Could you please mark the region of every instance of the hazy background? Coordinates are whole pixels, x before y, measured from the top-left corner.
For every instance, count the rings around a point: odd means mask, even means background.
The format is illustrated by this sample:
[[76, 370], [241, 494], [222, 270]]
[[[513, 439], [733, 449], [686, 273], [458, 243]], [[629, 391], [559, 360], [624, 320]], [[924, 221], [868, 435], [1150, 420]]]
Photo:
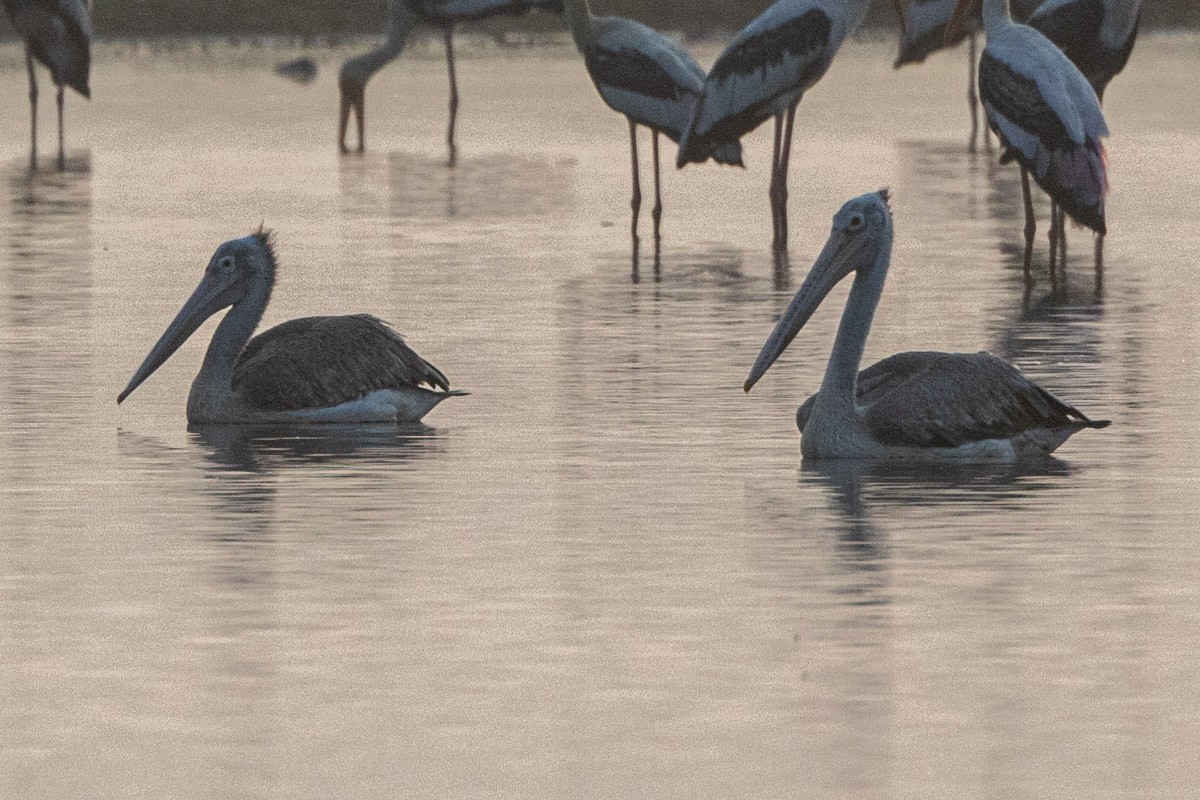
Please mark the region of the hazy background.
[[[372, 32], [380, 28], [384, 6], [383, 0], [346, 0], [334, 4], [323, 0], [211, 0], [201, 3], [190, 0], [123, 0], [116, 2], [100, 0], [93, 9], [96, 31], [99, 36], [186, 35], [293, 35], [319, 39]], [[593, 3], [594, 13], [625, 15], [661, 28], [682, 31], [691, 35], [715, 34], [740, 28], [769, 5], [772, 0], [663, 0], [651, 3], [640, 0], [611, 0]], [[1143, 23], [1147, 28], [1200, 25], [1200, 3], [1193, 0], [1155, 0], [1143, 4]], [[553, 16], [492, 21], [481, 25], [494, 30], [553, 27]], [[878, 1], [872, 4], [866, 24], [870, 27], [893, 25], [895, 19], [890, 2]], [[1017, 15], [1026, 14], [1038, 5], [1037, 0], [1012, 0]], [[6, 17], [0, 23], [0, 37], [9, 38], [13, 33]]]

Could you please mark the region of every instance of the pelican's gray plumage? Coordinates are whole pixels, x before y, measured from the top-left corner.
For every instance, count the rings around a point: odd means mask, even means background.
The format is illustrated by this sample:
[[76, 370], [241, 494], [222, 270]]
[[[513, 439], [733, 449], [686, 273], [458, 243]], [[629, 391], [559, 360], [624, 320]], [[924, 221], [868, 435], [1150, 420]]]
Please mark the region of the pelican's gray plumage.
[[[598, 92], [610, 108], [626, 116], [630, 129], [633, 187], [631, 205], [633, 213], [632, 232], [635, 240], [641, 200], [636, 132], [639, 123], [652, 131], [655, 190], [655, 204], [652, 213], [657, 239], [662, 212], [658, 134], [662, 133], [676, 143], [680, 141], [702, 91], [706, 74], [690, 53], [667, 37], [643, 24], [626, 18], [609, 16], [592, 17], [587, 0], [566, 0], [564, 9], [573, 38]], [[714, 151], [711, 156], [717, 163], [742, 166], [741, 143], [735, 139]]]
[[449, 390], [449, 382], [442, 372], [414, 352], [399, 334], [384, 322], [367, 314], [310, 317], [291, 320], [250, 338], [269, 301], [276, 275], [276, 260], [270, 234], [262, 232], [222, 244], [212, 258], [199, 285], [117, 399], [119, 403], [160, 367], [207, 318], [227, 307], [232, 307], [216, 330], [187, 401], [187, 419], [192, 424], [235, 423], [416, 422], [447, 397], [467, 394]]
[[346, 153], [345, 135], [350, 113], [354, 111], [358, 132], [358, 151], [363, 152], [365, 86], [374, 73], [401, 54], [410, 31], [418, 24], [423, 23], [443, 28], [450, 86], [447, 140], [451, 164], [455, 163], [457, 150], [455, 135], [459, 98], [457, 86], [453, 45], [453, 28], [459, 22], [474, 21], [496, 16], [516, 16], [539, 10], [561, 13], [563, 0], [387, 0], [385, 40], [380, 46], [366, 53], [346, 60], [339, 73], [341, 104], [339, 127], [339, 148]]
[[1010, 459], [1049, 454], [1081, 428], [1104, 428], [1109, 422], [1092, 420], [1021, 374], [1013, 365], [988, 353], [911, 352], [898, 354], [858, 372], [866, 340], [888, 271], [893, 235], [892, 220], [886, 190], [849, 200], [835, 216], [831, 235], [812, 270], [759, 354], [744, 387], [747, 393], [781, 355], [836, 283], [853, 272], [855, 277], [820, 391], [800, 406], [796, 414], [804, 457], [923, 460], [977, 460]]
[[56, 99], [58, 115], [59, 150], [59, 167], [65, 167], [63, 121], [64, 87], [70, 86], [86, 98], [90, 98], [90, 44], [92, 29], [89, 7], [83, 0], [1, 0], [15, 28], [25, 43], [31, 113], [31, 161], [36, 164], [37, 136], [37, 105], [38, 91], [34, 65], [35, 59], [50, 71], [57, 90]]

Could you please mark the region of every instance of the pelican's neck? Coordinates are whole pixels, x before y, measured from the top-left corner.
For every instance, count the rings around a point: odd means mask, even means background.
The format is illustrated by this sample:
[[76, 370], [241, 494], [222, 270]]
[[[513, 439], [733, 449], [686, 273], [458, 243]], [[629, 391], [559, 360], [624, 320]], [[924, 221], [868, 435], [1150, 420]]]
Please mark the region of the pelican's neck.
[[982, 13], [985, 31], [988, 37], [1003, 28], [1014, 24], [1010, 13], [1009, 0], [982, 0]]
[[851, 409], [855, 407], [857, 377], [874, 314], [879, 302], [887, 275], [892, 243], [892, 233], [890, 223], [880, 243], [875, 261], [870, 268], [857, 272], [840, 322], [833, 349], [819, 394], [826, 400]]
[[387, 7], [385, 34], [385, 41], [379, 46], [364, 54], [348, 59], [341, 68], [341, 76], [345, 78], [352, 77], [365, 84], [373, 74], [402, 53], [405, 47], [408, 34], [416, 25], [418, 17], [400, 0], [389, 0]]
[[586, 54], [591, 45], [592, 33], [592, 20], [588, 0], [564, 0], [564, 14], [573, 39], [580, 53]]
[[273, 280], [267, 276], [255, 282], [243, 298], [233, 305], [220, 322], [211, 340], [199, 373], [193, 383], [189, 400], [189, 406], [196, 398], [201, 397], [210, 402], [231, 395], [233, 371], [238, 358], [261, 320], [270, 298]]

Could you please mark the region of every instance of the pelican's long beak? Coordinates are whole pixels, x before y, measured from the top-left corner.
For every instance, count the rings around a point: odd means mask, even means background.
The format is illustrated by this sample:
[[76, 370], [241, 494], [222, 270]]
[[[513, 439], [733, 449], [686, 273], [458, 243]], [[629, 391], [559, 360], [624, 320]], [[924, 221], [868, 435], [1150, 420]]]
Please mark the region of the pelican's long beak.
[[233, 302], [233, 290], [237, 283], [237, 277], [207, 274], [168, 327], [117, 399], [118, 405], [164, 363], [208, 318]]
[[743, 387], [747, 394], [786, 349], [835, 285], [853, 269], [852, 260], [855, 252], [860, 248], [849, 242], [841, 231], [834, 231], [807, 277], [764, 345]]
[[968, 18], [979, 8], [980, 0], [959, 0], [944, 30], [944, 43], [949, 46], [961, 40], [966, 34], [967, 30]]

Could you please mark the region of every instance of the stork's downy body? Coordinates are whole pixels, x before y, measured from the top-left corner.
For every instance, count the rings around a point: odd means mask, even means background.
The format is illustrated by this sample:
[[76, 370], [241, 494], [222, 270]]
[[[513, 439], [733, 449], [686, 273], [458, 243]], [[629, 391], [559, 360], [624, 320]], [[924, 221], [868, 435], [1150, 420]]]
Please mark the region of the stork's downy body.
[[31, 115], [31, 163], [36, 166], [37, 142], [37, 106], [38, 90], [34, 66], [35, 59], [50, 71], [55, 86], [58, 120], [59, 168], [65, 168], [65, 148], [63, 124], [64, 87], [69, 87], [90, 99], [90, 44], [92, 29], [89, 7], [83, 0], [1, 0], [15, 28], [25, 43]]
[[1126, 65], [1136, 41], [1140, 16], [1140, 0], [1046, 0], [1031, 15], [1026, 24], [1041, 33], [1062, 50], [1084, 75], [1102, 102], [1107, 85]]
[[[631, 202], [632, 214], [631, 231], [636, 242], [641, 198], [637, 144], [637, 125], [643, 125], [651, 130], [655, 191], [655, 204], [652, 211], [656, 239], [659, 235], [662, 210], [660, 180], [659, 133], [676, 143], [680, 141], [701, 93], [706, 74], [690, 53], [666, 36], [634, 20], [610, 16], [592, 17], [587, 0], [565, 0], [564, 12], [575, 43], [585, 62], [589, 75], [606, 105], [627, 117], [630, 135], [633, 185]], [[735, 139], [714, 151], [710, 158], [721, 164], [742, 166], [741, 144]]]
[[200, 370], [192, 384], [187, 403], [187, 418], [190, 424], [371, 423], [416, 422], [446, 398], [467, 393], [450, 390], [446, 376], [414, 352], [390, 326], [369, 314], [292, 319], [251, 338], [269, 301], [276, 276], [276, 260], [270, 234], [262, 232], [222, 244], [210, 260], [203, 279], [117, 399], [119, 404], [157, 369], [210, 317], [226, 307], [231, 307], [215, 331]]
[[[988, 123], [1002, 142], [1001, 163], [1016, 159], [1021, 168], [1025, 214], [1026, 255], [1025, 264], [1028, 271], [1036, 227], [1029, 187], [1029, 175], [1052, 199], [1051, 252], [1055, 254], [1062, 228], [1060, 210], [1100, 235], [1106, 234], [1105, 199], [1108, 188], [1106, 157], [1102, 141], [1109, 133], [1097, 95], [1085, 77], [1058, 47], [1036, 30], [1012, 21], [1007, 0], [982, 0], [984, 27], [987, 40], [979, 65], [979, 88]], [[947, 34], [955, 35], [978, 0], [959, 0]]]
[[770, 195], [773, 219], [774, 247], [780, 251], [787, 248], [787, 181], [795, 111], [805, 92], [821, 79], [844, 40], [860, 25], [868, 7], [868, 0], [779, 0], [740, 32], [716, 60], [705, 81], [704, 88], [680, 145], [677, 166], [702, 162], [719, 150], [774, 117], [775, 134]]
[[374, 74], [401, 54], [412, 30], [422, 23], [443, 29], [449, 79], [449, 118], [447, 137], [450, 164], [455, 163], [457, 154], [456, 125], [459, 102], [453, 45], [453, 30], [456, 23], [474, 21], [496, 16], [515, 16], [539, 10], [561, 12], [563, 0], [387, 0], [385, 40], [378, 48], [347, 60], [342, 66], [339, 75], [341, 102], [339, 121], [339, 147], [343, 153], [350, 151], [345, 142], [350, 112], [355, 114], [358, 133], [358, 152], [364, 151], [365, 86]]
[[[968, 39], [968, 102], [971, 121], [970, 150], [975, 150], [979, 132], [977, 81], [976, 76], [977, 50], [976, 34], [982, 22], [977, 18], [973, 19], [970, 27], [959, 32], [953, 37], [946, 37], [946, 28], [958, 0], [893, 0], [901, 30], [899, 49], [893, 67], [897, 69], [909, 64], [921, 64], [932, 54], [939, 50], [955, 47], [964, 39]], [[983, 130], [985, 142], [990, 147], [986, 125]]]
[[785, 350], [835, 285], [853, 272], [854, 279], [820, 390], [797, 410], [802, 452], [806, 458], [876, 459], [916, 461], [975, 461], [1010, 460], [1047, 455], [1081, 429], [1107, 427], [1108, 421], [1094, 421], [1025, 377], [1014, 366], [988, 353], [907, 352], [891, 356], [859, 373], [859, 369], [873, 315], [881, 297], [889, 265], [894, 232], [886, 190], [852, 199], [835, 215], [831, 235], [818, 259], [757, 358], [743, 389], [748, 392]]

